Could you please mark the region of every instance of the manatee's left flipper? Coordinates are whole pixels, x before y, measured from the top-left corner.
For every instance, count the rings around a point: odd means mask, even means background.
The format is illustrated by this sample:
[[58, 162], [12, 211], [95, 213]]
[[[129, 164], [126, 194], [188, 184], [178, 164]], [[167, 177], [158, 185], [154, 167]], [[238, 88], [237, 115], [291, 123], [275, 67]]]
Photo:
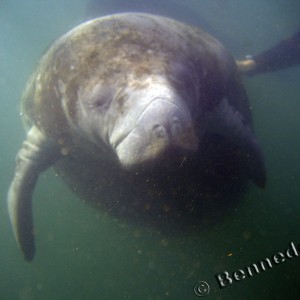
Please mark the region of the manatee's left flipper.
[[246, 122], [241, 114], [229, 104], [227, 99], [223, 98], [213, 111], [207, 114], [207, 130], [219, 134], [223, 136], [237, 146], [241, 151], [242, 158], [245, 164], [249, 178], [254, 181], [257, 186], [264, 187], [266, 183], [266, 173], [263, 154], [259, 144], [250, 125]]
[[33, 259], [35, 252], [34, 236], [32, 210], [32, 196], [34, 188], [40, 173], [44, 171], [54, 163], [59, 158], [59, 152], [54, 142], [50, 140], [34, 126], [33, 126], [28, 133], [27, 137], [16, 157], [16, 167], [14, 176], [8, 192], [8, 205], [9, 215], [13, 228], [16, 239], [23, 253], [24, 257], [27, 261], [31, 261]]

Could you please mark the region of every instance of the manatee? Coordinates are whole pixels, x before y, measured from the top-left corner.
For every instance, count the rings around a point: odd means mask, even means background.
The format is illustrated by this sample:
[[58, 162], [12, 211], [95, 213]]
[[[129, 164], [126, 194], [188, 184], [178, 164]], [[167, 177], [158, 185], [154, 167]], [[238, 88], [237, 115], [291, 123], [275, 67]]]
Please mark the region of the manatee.
[[[45, 53], [27, 84], [21, 101], [21, 114], [28, 134], [16, 158], [16, 168], [8, 193], [8, 211], [16, 239], [26, 261], [31, 261], [35, 254], [32, 202], [33, 191], [40, 174], [52, 166], [73, 190], [94, 206], [109, 211], [115, 211], [119, 215], [133, 215], [152, 210], [156, 213], [174, 211], [180, 215], [186, 207], [202, 201], [202, 195], [221, 190], [225, 185], [235, 186], [242, 182], [252, 181], [259, 187], [265, 187], [266, 175], [262, 151], [254, 133], [250, 107], [233, 58], [216, 39], [201, 30], [164, 17], [139, 13], [125, 13], [98, 18], [79, 25], [57, 40]], [[171, 208], [174, 201], [176, 209]]]

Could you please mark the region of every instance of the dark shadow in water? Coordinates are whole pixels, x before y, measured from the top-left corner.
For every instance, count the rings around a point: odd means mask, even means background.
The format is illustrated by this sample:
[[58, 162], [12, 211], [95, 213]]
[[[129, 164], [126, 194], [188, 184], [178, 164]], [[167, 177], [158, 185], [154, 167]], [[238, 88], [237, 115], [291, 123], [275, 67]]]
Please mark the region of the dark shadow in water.
[[223, 217], [233, 212], [246, 189], [248, 176], [243, 165], [243, 159], [237, 149], [219, 136], [208, 136], [204, 141], [206, 146], [193, 157], [183, 157], [179, 160], [172, 160], [173, 165], [164, 158], [142, 171], [124, 171], [109, 164], [87, 161], [80, 157], [71, 161], [67, 160], [58, 164], [56, 168], [63, 176], [74, 192], [80, 195], [83, 200], [100, 210], [109, 212], [113, 217], [142, 226], [148, 226], [155, 227], [165, 233], [175, 234], [198, 230], [209, 227], [221, 221]]

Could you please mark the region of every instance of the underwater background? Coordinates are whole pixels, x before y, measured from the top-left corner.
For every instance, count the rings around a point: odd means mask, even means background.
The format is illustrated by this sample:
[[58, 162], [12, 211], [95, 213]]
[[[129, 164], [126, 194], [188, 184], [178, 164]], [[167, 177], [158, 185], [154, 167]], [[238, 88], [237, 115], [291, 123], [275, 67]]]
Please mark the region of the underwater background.
[[19, 112], [20, 96], [27, 80], [43, 53], [52, 42], [73, 27], [90, 18], [115, 12], [130, 10], [137, 10], [165, 15], [202, 27], [219, 39], [235, 58], [240, 59], [246, 55], [258, 53], [300, 30], [300, 0], [163, 0], [159, 1], [97, 0], [1, 0], [0, 5], [0, 128], [1, 134], [0, 171], [0, 299], [34, 300], [39, 299], [197, 299], [193, 286], [200, 281], [208, 282], [210, 289], [207, 299], [300, 299], [300, 257], [294, 257], [252, 277], [237, 281], [221, 290], [214, 275], [227, 271], [231, 273], [290, 248], [290, 242], [300, 246], [300, 65], [278, 72], [243, 78], [252, 107], [256, 133], [264, 151], [268, 175], [268, 181], [265, 190], [260, 190], [250, 183], [248, 190], [239, 202], [219, 218], [210, 220], [195, 230], [184, 234], [166, 234], [158, 229], [119, 220], [104, 212], [95, 210], [84, 203], [50, 170], [41, 175], [34, 194], [34, 213], [37, 253], [33, 263], [25, 262], [14, 239], [8, 216], [6, 201], [7, 190], [13, 175], [15, 156], [25, 136]]

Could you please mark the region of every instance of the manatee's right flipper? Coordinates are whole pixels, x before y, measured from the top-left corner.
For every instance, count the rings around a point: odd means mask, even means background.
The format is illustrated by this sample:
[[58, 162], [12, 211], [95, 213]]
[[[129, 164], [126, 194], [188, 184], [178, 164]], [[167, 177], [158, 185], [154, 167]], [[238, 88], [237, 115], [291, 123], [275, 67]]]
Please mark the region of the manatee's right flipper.
[[224, 97], [211, 113], [207, 115], [208, 129], [212, 132], [218, 133], [227, 139], [239, 148], [240, 155], [243, 160], [249, 178], [258, 186], [263, 188], [266, 183], [266, 172], [263, 153], [251, 127], [246, 121], [245, 123], [243, 116], [229, 104], [227, 99]]
[[16, 167], [14, 176], [8, 192], [8, 207], [9, 215], [17, 242], [23, 253], [25, 260], [30, 261], [33, 259], [35, 252], [34, 236], [32, 210], [32, 196], [34, 188], [38, 178], [39, 174], [49, 167], [58, 159], [59, 153], [55, 144], [53, 141], [49, 141], [49, 139], [34, 126], [33, 126], [28, 133], [27, 137], [16, 157]]

